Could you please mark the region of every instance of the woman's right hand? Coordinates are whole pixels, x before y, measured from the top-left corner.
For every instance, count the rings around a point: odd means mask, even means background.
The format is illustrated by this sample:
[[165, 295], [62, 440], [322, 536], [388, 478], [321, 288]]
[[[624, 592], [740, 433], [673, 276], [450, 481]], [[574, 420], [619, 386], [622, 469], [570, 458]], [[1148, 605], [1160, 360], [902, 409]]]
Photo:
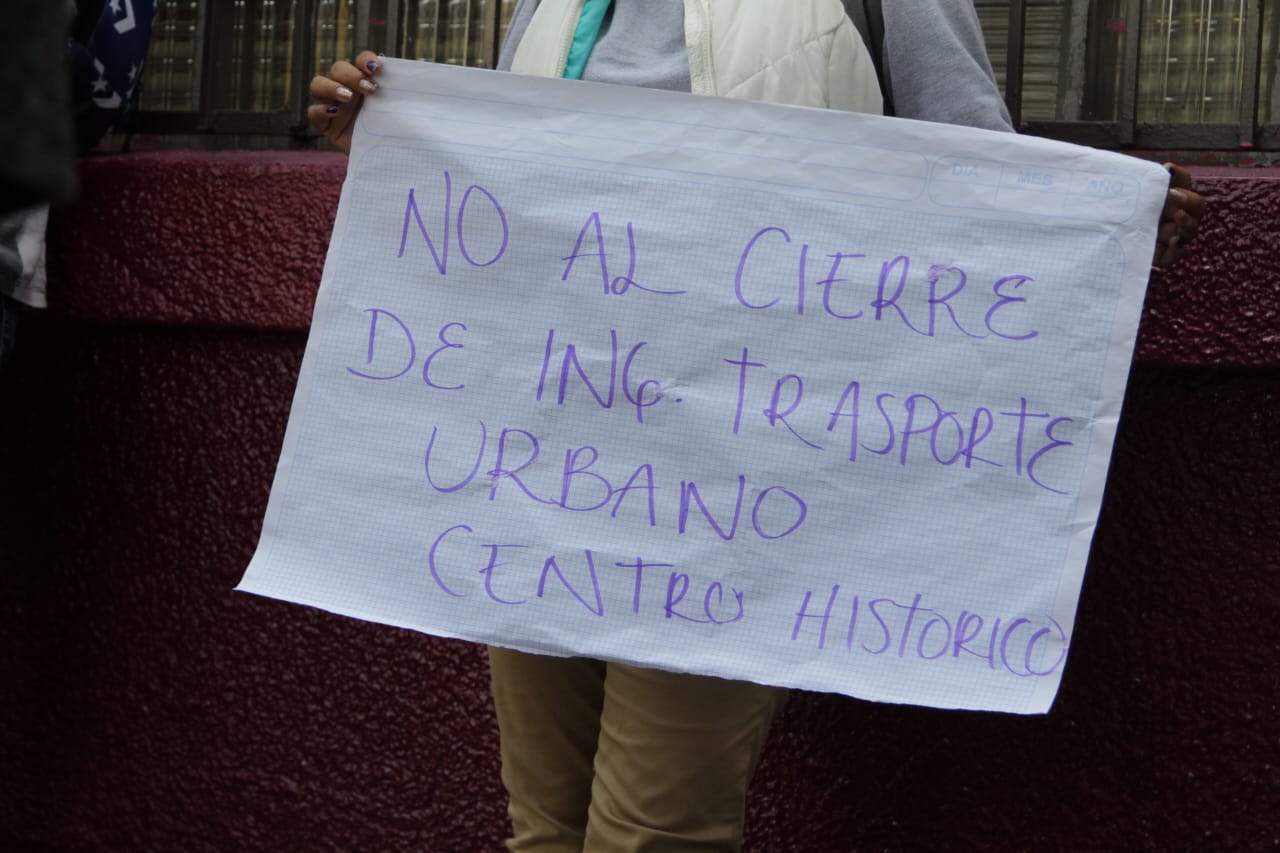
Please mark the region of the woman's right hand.
[[382, 62], [373, 51], [364, 51], [352, 62], [340, 61], [333, 64], [328, 76], [317, 75], [310, 83], [310, 93], [319, 102], [310, 106], [307, 112], [309, 122], [337, 148], [349, 154], [354, 123], [365, 96], [374, 94], [378, 87], [375, 77], [381, 72]]

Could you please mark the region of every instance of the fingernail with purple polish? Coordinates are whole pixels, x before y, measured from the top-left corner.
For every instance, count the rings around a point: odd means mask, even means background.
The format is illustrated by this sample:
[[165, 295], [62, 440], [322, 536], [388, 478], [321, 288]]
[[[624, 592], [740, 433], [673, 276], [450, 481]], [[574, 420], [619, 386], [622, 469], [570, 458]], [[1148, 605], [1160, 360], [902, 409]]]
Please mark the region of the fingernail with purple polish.
[[334, 114], [340, 111], [340, 107], [336, 104], [331, 104], [326, 107], [326, 112], [330, 114]]
[[375, 60], [370, 60], [365, 64], [369, 72], [372, 73], [376, 72], [380, 67], [380, 63]]

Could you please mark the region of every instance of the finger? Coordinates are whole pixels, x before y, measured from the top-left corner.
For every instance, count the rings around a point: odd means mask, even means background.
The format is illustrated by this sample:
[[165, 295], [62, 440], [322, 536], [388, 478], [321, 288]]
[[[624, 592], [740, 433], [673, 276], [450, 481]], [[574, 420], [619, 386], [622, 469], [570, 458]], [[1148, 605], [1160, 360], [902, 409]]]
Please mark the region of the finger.
[[343, 61], [338, 61], [331, 66], [329, 77], [351, 90], [364, 94], [372, 94], [377, 91], [378, 84], [367, 70], [367, 62], [364, 70], [349, 62]]
[[308, 120], [331, 144], [344, 153], [350, 153], [351, 138], [351, 128], [356, 113], [353, 107], [335, 104], [314, 104], [307, 109]]
[[[1193, 239], [1198, 229], [1199, 221], [1205, 213], [1205, 201], [1194, 189], [1194, 178], [1186, 169], [1172, 162], [1167, 162], [1163, 164], [1170, 174], [1169, 190], [1162, 219], [1174, 219], [1179, 222], [1184, 242]], [[1186, 216], [1179, 216], [1177, 211], [1182, 211]]]
[[1167, 192], [1164, 207], [1162, 211], [1162, 219], [1171, 219], [1179, 211], [1183, 211], [1191, 217], [1198, 220], [1202, 216], [1205, 206], [1204, 198], [1194, 191], [1189, 189], [1171, 187]]
[[1176, 223], [1168, 222], [1161, 225], [1157, 235], [1157, 241], [1153, 255], [1153, 266], [1168, 266], [1178, 261], [1185, 255], [1186, 251], [1178, 235], [1178, 229]]
[[1197, 235], [1201, 218], [1205, 209], [1204, 199], [1192, 190], [1176, 188], [1171, 188], [1167, 194], [1160, 220], [1162, 226], [1171, 223], [1177, 225], [1177, 233], [1182, 243], [1189, 243]]
[[1156, 267], [1167, 267], [1173, 265], [1183, 257], [1184, 250], [1180, 248], [1161, 245], [1157, 245], [1155, 252], [1153, 254], [1152, 265]]
[[310, 124], [321, 134], [328, 135], [334, 128], [335, 121], [341, 111], [341, 107], [337, 104], [313, 104], [307, 108], [307, 117]]
[[364, 72], [371, 76], [375, 76], [381, 73], [382, 69], [382, 60], [380, 56], [372, 51], [364, 51], [356, 57], [353, 64]]
[[1199, 230], [1200, 218], [1204, 209], [1204, 201], [1199, 195], [1189, 190], [1170, 189], [1161, 216], [1160, 224], [1163, 232], [1168, 225], [1168, 236], [1162, 242], [1176, 237], [1179, 243], [1184, 246], [1194, 240]]
[[1168, 191], [1166, 206], [1169, 216], [1172, 216], [1174, 211], [1180, 211], [1185, 213], [1187, 217], [1198, 221], [1203, 216], [1205, 209], [1205, 201], [1203, 197], [1191, 189], [1177, 188], [1172, 188]]
[[1171, 162], [1167, 162], [1162, 165], [1169, 171], [1171, 177], [1170, 186], [1175, 188], [1194, 189], [1194, 181], [1190, 173], [1183, 167]]
[[310, 94], [318, 100], [323, 102], [344, 104], [352, 102], [355, 98], [355, 93], [352, 88], [337, 80], [322, 76], [315, 76], [311, 82], [309, 89]]
[[1200, 220], [1198, 216], [1193, 215], [1186, 209], [1178, 211], [1174, 217], [1174, 222], [1177, 226], [1179, 243], [1184, 247], [1194, 240], [1198, 233]]
[[[327, 127], [340, 120], [344, 123], [349, 121], [358, 108], [356, 97], [350, 90], [330, 81], [326, 81], [324, 86], [317, 85], [313, 80], [312, 93], [320, 102], [310, 105], [307, 110], [308, 119], [319, 128]], [[317, 78], [317, 80], [326, 80], [326, 78]]]

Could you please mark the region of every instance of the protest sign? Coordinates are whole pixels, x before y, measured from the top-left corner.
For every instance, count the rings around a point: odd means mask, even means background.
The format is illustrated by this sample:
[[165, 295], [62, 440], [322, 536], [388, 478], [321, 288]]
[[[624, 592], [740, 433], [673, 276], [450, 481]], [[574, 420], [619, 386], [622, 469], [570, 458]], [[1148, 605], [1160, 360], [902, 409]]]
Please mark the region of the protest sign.
[[582, 655], [896, 702], [1032, 713], [1047, 711], [1061, 678], [1129, 364], [1167, 175], [1153, 163], [1044, 140], [902, 120], [392, 61], [361, 116], [261, 543], [239, 589], [424, 632], [557, 655]]

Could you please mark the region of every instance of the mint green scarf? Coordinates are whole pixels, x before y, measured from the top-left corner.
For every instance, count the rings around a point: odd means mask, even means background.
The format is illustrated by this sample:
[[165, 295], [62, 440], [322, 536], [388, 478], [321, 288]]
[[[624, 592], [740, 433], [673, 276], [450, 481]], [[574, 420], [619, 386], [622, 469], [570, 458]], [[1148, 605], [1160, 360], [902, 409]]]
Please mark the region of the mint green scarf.
[[563, 77], [569, 79], [581, 79], [588, 58], [596, 42], [604, 18], [613, 0], [585, 0], [585, 4], [580, 14], [568, 55]]

